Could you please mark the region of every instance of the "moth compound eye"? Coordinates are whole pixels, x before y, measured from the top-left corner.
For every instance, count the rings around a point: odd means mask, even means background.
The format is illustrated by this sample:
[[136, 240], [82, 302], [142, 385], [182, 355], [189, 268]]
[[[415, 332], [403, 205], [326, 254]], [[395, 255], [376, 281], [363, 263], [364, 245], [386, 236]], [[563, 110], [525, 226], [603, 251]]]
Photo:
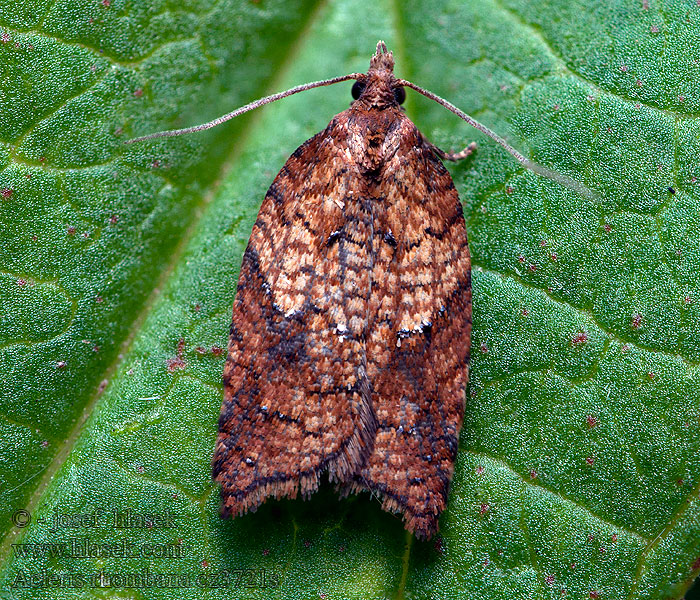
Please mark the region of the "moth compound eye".
[[355, 81], [355, 83], [353, 84], [351, 92], [353, 99], [357, 100], [365, 89], [365, 85], [363, 82], [359, 81]]
[[394, 96], [395, 99], [398, 104], [403, 104], [406, 98], [406, 94], [405, 89], [404, 87], [396, 87], [398, 88], [394, 88], [393, 92]]

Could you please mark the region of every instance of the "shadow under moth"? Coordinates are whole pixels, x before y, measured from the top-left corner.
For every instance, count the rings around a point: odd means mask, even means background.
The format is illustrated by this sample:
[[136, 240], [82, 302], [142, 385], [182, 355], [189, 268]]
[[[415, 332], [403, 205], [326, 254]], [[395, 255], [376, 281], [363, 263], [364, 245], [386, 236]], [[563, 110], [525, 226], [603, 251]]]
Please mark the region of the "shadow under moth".
[[267, 191], [243, 257], [234, 306], [227, 357], [223, 374], [224, 394], [212, 467], [214, 480], [221, 484], [222, 515], [234, 517], [256, 509], [269, 497], [307, 497], [317, 489], [324, 472], [342, 494], [369, 491], [379, 497], [385, 510], [402, 513], [406, 528], [424, 540], [434, 535], [448, 497], [465, 405], [471, 326], [471, 271], [466, 226], [458, 193], [442, 161], [463, 159], [475, 149], [474, 143], [458, 154], [446, 153], [427, 141], [401, 108], [407, 86], [433, 99], [499, 143], [525, 167], [589, 196], [581, 184], [530, 161], [491, 131], [443, 99], [393, 74], [394, 57], [380, 41], [367, 71], [303, 85], [263, 98], [203, 125], [144, 136], [130, 142], [203, 130], [270, 102], [307, 89], [354, 79], [352, 105], [293, 153]]

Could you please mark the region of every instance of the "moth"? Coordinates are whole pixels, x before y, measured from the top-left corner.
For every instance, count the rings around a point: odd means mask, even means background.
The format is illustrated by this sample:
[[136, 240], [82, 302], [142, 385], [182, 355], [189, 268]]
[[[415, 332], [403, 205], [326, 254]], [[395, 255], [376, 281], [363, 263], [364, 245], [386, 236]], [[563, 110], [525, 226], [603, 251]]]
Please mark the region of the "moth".
[[523, 157], [504, 140], [443, 99], [393, 74], [394, 56], [380, 40], [367, 71], [305, 84], [254, 102], [203, 125], [144, 136], [129, 142], [208, 129], [254, 108], [304, 90], [354, 79], [351, 107], [335, 116], [324, 130], [302, 144], [288, 160], [266, 193], [242, 261], [223, 376], [224, 394], [212, 467], [214, 481], [221, 483], [222, 515], [234, 517], [256, 509], [268, 498], [308, 496], [318, 489], [323, 473], [344, 494], [369, 491], [381, 499], [384, 510], [401, 513], [407, 529], [423, 540], [437, 533], [439, 516], [446, 506], [465, 407], [471, 327], [471, 272], [466, 226], [458, 193], [442, 160], [462, 160], [476, 148], [473, 143], [458, 154], [445, 153], [427, 140], [402, 110], [406, 86], [434, 100], [495, 140], [527, 168], [560, 181], [565, 178]]

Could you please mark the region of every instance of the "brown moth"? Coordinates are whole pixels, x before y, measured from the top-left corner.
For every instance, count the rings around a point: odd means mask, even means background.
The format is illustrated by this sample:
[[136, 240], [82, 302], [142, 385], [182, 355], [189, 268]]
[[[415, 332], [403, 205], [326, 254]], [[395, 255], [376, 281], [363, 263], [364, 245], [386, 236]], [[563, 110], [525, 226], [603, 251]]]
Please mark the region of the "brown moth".
[[324, 472], [342, 493], [369, 491], [381, 498], [384, 510], [402, 513], [406, 528], [423, 540], [434, 535], [448, 497], [465, 405], [471, 326], [470, 260], [465, 222], [457, 191], [440, 159], [459, 160], [474, 151], [474, 143], [458, 154], [445, 153], [425, 139], [400, 106], [409, 86], [444, 106], [497, 141], [526, 167], [578, 190], [580, 185], [529, 161], [500, 138], [443, 99], [393, 75], [394, 57], [380, 41], [366, 74], [357, 73], [304, 85], [257, 101], [201, 126], [146, 136], [132, 141], [196, 131], [214, 126], [251, 109], [305, 89], [353, 79], [353, 104], [292, 154], [267, 191], [244, 255], [233, 310], [218, 436], [212, 463], [214, 480], [221, 484], [222, 515], [234, 517], [255, 509], [269, 497], [307, 497], [317, 489]]

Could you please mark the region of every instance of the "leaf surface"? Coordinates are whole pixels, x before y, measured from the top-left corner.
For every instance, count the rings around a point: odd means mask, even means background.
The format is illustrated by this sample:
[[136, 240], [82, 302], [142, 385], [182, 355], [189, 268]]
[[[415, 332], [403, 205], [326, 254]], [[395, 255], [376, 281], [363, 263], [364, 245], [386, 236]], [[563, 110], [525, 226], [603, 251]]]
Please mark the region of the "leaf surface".
[[[196, 2], [9, 2], [0, 2], [0, 187], [1, 251], [0, 406], [3, 590], [7, 597], [106, 597], [115, 592], [64, 578], [106, 573], [133, 598], [312, 598], [680, 598], [700, 568], [700, 228], [698, 224], [698, 61], [700, 8], [688, 2], [484, 0], [476, 2]], [[456, 151], [475, 138], [480, 146], [474, 158], [450, 168], [465, 207], [474, 267], [474, 319], [471, 377], [456, 473], [439, 540], [416, 542], [368, 495], [339, 500], [328, 485], [310, 500], [267, 502], [256, 514], [221, 522], [209, 468], [221, 399], [221, 375], [240, 260], [264, 192], [290, 153], [350, 102], [349, 84], [308, 91], [205, 134], [124, 147], [126, 137], [203, 121], [266, 93], [351, 71], [364, 71], [378, 38], [396, 52], [397, 74], [434, 91], [490, 126], [533, 160], [580, 182], [594, 192], [591, 199], [524, 170], [508, 155], [433, 102], [409, 95], [407, 111], [431, 142]], [[18, 544], [69, 543], [89, 539], [97, 556], [66, 556]], [[115, 528], [112, 518], [130, 511], [160, 515], [150, 528]], [[41, 571], [66, 575], [58, 584], [31, 585]], [[110, 556], [106, 544], [131, 543], [133, 556]], [[14, 527], [11, 515], [20, 508], [32, 514], [29, 527]], [[150, 579], [160, 573], [178, 574], [180, 586]], [[71, 516], [97, 514], [94, 525]]]

